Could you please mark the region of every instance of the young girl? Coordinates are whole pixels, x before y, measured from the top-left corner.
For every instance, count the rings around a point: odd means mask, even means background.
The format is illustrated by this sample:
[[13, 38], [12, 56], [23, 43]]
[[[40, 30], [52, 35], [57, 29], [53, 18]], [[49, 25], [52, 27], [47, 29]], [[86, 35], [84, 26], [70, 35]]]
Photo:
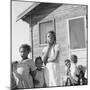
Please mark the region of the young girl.
[[59, 67], [60, 69], [59, 64], [59, 46], [60, 45], [56, 44], [56, 35], [54, 31], [49, 31], [47, 35], [47, 43], [48, 45], [43, 49], [42, 54], [42, 59], [46, 67], [45, 71], [45, 75], [46, 85], [49, 86], [59, 86], [60, 85], [60, 81], [59, 76], [60, 78], [60, 74], [59, 70], [60, 72]]
[[34, 85], [35, 83], [35, 88], [45, 87], [45, 81], [44, 72], [44, 68], [42, 68], [43, 62], [41, 57], [40, 56], [36, 58], [35, 62], [36, 68], [37, 66], [36, 72], [34, 78], [34, 82], [35, 80]]
[[29, 59], [28, 56], [28, 55], [31, 51], [31, 47], [30, 46], [26, 44], [22, 44], [20, 48], [19, 49], [22, 60], [18, 63], [16, 73], [15, 73], [19, 80], [18, 83], [18, 88], [33, 88], [33, 80], [31, 75], [30, 72], [34, 71], [36, 68], [33, 60]]
[[71, 74], [73, 85], [77, 85], [78, 77], [77, 78], [78, 72], [77, 64], [78, 60], [78, 59], [76, 55], [71, 55]]

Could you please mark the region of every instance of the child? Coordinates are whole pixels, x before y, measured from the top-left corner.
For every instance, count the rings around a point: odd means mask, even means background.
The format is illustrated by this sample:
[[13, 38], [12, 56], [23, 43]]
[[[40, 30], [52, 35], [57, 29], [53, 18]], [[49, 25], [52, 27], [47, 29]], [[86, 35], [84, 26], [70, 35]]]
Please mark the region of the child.
[[76, 55], [71, 55], [71, 74], [72, 80], [71, 78], [73, 85], [77, 85], [78, 77], [77, 78], [78, 72], [77, 64], [78, 60], [78, 59]]
[[70, 66], [71, 68], [71, 63], [69, 59], [66, 59], [65, 62], [65, 67], [66, 75], [64, 79], [64, 84], [63, 82], [64, 86], [71, 86], [72, 85], [71, 78], [71, 73]]
[[79, 65], [78, 68], [79, 73], [78, 78], [79, 78], [78, 81], [78, 85], [87, 85], [87, 79], [85, 77], [85, 67], [81, 65]]
[[47, 35], [47, 46], [43, 49], [42, 54], [42, 59], [45, 65], [45, 80], [48, 87], [53, 86], [60, 86], [60, 70], [59, 59], [59, 55], [60, 51], [59, 50], [59, 46], [56, 42], [56, 35], [54, 31], [49, 31]]
[[71, 61], [68, 59], [66, 59], [65, 62], [65, 69], [67, 73], [66, 75], [69, 76], [71, 72], [70, 73]]
[[18, 79], [19, 79], [18, 84], [18, 88], [29, 88], [27, 89], [32, 88], [33, 88], [33, 80], [32, 76], [30, 72], [34, 71], [36, 68], [33, 60], [28, 58], [28, 55], [31, 51], [31, 47], [30, 46], [26, 44], [22, 44], [20, 48], [19, 49], [19, 50], [22, 60], [18, 63], [16, 73], [15, 73]]
[[36, 88], [45, 87], [45, 83], [44, 74], [44, 68], [42, 68], [43, 62], [41, 57], [40, 56], [36, 58], [35, 62], [36, 68], [37, 66], [36, 72], [34, 78], [35, 89]]
[[15, 72], [17, 65], [18, 62], [16, 61], [12, 63], [11, 68], [11, 90], [15, 90], [17, 87], [18, 78], [17, 77], [16, 79]]

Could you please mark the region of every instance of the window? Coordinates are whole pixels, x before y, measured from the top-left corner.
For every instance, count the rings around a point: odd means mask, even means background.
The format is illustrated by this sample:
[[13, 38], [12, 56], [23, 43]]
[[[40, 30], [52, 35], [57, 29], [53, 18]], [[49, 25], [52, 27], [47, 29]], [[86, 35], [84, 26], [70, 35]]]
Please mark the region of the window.
[[46, 36], [48, 32], [49, 31], [54, 30], [54, 24], [53, 20], [51, 21], [43, 22], [39, 24], [39, 32], [40, 44], [44, 44], [48, 41], [46, 41]]
[[78, 49], [85, 48], [85, 27], [84, 23], [85, 25], [84, 18], [85, 17], [80, 17], [82, 18], [78, 18], [70, 20], [69, 21], [69, 26], [70, 40], [70, 49]]

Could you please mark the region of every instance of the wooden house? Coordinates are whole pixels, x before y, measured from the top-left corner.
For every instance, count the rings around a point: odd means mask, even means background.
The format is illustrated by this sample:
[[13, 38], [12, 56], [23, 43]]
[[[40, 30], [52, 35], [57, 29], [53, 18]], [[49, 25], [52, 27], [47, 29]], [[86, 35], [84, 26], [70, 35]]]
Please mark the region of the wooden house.
[[52, 3], [35, 3], [23, 12], [17, 17], [17, 22], [20, 18], [21, 19], [27, 23], [29, 24], [32, 44], [32, 55], [34, 60], [36, 58], [34, 57], [41, 56], [42, 54], [42, 49], [47, 45], [46, 42], [46, 35], [48, 31], [53, 30], [56, 32], [56, 41], [59, 45], [60, 43], [60, 68], [61, 76], [60, 74], [61, 79], [65, 72], [64, 67], [64, 60], [68, 58], [70, 58], [71, 55], [74, 54], [78, 56], [78, 64], [81, 64], [87, 66], [87, 27], [88, 29], [87, 21], [88, 9], [87, 5], [72, 4], [68, 4]]

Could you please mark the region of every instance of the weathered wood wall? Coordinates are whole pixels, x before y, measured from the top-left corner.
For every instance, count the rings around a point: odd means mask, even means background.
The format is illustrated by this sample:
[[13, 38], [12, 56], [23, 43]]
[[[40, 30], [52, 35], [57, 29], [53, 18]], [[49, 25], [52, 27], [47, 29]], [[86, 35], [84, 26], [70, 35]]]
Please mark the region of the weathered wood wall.
[[[53, 19], [55, 20], [56, 34], [57, 43], [61, 44], [60, 45], [60, 68], [61, 76], [60, 74], [61, 79], [59, 80], [62, 80], [62, 76], [65, 74], [64, 65], [64, 60], [67, 58], [69, 58], [69, 54], [77, 54], [79, 58], [79, 63], [85, 65], [87, 65], [87, 54], [86, 50], [73, 52], [69, 53], [68, 33], [69, 32], [68, 29], [68, 23], [67, 23], [69, 18], [77, 17], [82, 16], [86, 16], [87, 10], [85, 5], [63, 5], [61, 6], [55, 10], [42, 20], [41, 22], [44, 21], [53, 20]], [[33, 28], [33, 42], [34, 54], [34, 58], [38, 56], [41, 56], [42, 52], [42, 50], [44, 47], [45, 46], [40, 46], [39, 41], [39, 23], [37, 23]], [[81, 56], [85, 55], [84, 56], [84, 57]]]

